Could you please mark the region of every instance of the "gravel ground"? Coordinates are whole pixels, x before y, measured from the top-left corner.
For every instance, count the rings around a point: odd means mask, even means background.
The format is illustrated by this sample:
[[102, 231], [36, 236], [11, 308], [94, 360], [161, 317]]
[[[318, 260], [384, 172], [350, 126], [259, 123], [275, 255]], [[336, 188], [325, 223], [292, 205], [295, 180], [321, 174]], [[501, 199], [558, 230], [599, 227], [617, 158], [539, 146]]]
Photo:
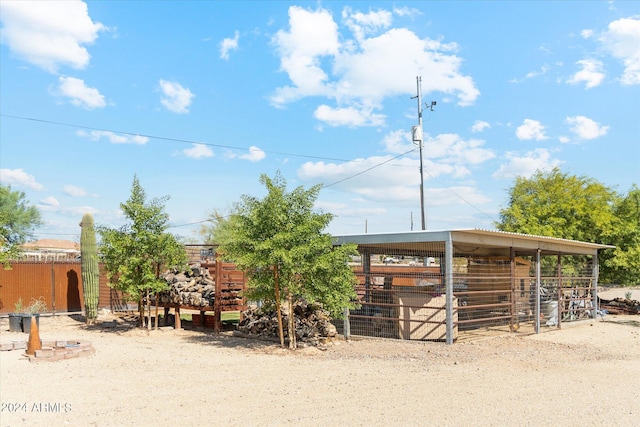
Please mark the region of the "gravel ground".
[[[426, 425], [449, 426], [547, 425], [586, 426], [596, 425], [633, 426], [640, 425], [640, 316], [607, 316], [603, 319], [564, 326], [538, 335], [511, 334], [448, 345], [440, 343], [373, 339], [338, 341], [323, 351], [313, 348], [286, 351], [271, 343], [200, 331], [166, 330], [147, 332], [120, 323], [114, 329], [105, 317], [97, 326], [88, 327], [70, 316], [41, 317], [40, 333], [41, 339], [90, 340], [97, 352], [93, 356], [50, 362], [28, 362], [20, 350], [0, 352], [1, 426], [65, 425], [78, 426], [216, 425], [271, 426], [291, 425], [320, 426], [421, 426]], [[0, 320], [0, 343], [27, 339], [26, 334], [10, 333], [7, 318]], [[604, 298], [614, 298], [613, 290], [601, 294]], [[632, 298], [639, 299], [640, 291], [636, 290]]]

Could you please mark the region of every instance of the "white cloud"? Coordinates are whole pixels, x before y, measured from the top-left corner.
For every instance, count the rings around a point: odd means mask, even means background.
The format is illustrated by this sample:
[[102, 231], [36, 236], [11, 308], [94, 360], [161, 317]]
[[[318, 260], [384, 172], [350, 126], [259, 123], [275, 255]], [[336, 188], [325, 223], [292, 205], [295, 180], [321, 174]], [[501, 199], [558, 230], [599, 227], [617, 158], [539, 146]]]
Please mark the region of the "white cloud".
[[257, 162], [265, 158], [266, 156], [265, 152], [261, 149], [255, 146], [250, 146], [249, 148], [249, 152], [246, 154], [240, 155], [239, 158], [253, 162]]
[[41, 204], [54, 208], [60, 206], [60, 204], [58, 200], [54, 197], [52, 195], [41, 200], [40, 201]]
[[548, 138], [545, 134], [545, 127], [538, 121], [530, 119], [525, 119], [522, 125], [519, 126], [516, 130], [516, 135], [518, 139], [523, 140], [544, 140]]
[[392, 22], [392, 13], [385, 10], [372, 11], [365, 13], [354, 11], [349, 7], [345, 7], [342, 12], [342, 16], [346, 26], [350, 29], [358, 41], [363, 41], [367, 35], [374, 34], [379, 30], [388, 28]]
[[207, 146], [202, 144], [194, 143], [191, 148], [185, 149], [183, 150], [183, 154], [188, 157], [197, 159], [202, 158], [209, 157], [213, 157], [214, 153], [211, 148]]
[[543, 65], [540, 69], [539, 71], [531, 71], [528, 73], [522, 78], [514, 78], [509, 81], [511, 83], [520, 83], [528, 79], [534, 78], [547, 73], [550, 69], [550, 67], [546, 65]]
[[480, 120], [476, 120], [472, 126], [471, 130], [474, 134], [475, 133], [481, 132], [487, 129], [491, 128], [491, 126], [488, 122]]
[[34, 176], [27, 173], [22, 169], [0, 169], [0, 182], [6, 185], [15, 185], [22, 186], [36, 190], [43, 190], [44, 186], [42, 184], [38, 183]]
[[[433, 163], [429, 167], [434, 174], [446, 173], [457, 174], [468, 174], [469, 172], [464, 165], [477, 165], [495, 157], [494, 152], [483, 147], [485, 142], [479, 139], [473, 139], [465, 140], [456, 134], [440, 134], [435, 137], [426, 137], [423, 147], [423, 157]], [[387, 133], [383, 138], [382, 143], [387, 153], [400, 154], [416, 148], [413, 157], [418, 156], [417, 146], [412, 142], [410, 133], [405, 130], [398, 130]]]
[[102, 108], [106, 106], [106, 103], [104, 97], [97, 89], [86, 86], [83, 80], [72, 77], [65, 77], [61, 76], [59, 79], [59, 86], [57, 90], [57, 94], [69, 98], [71, 103], [76, 106], [91, 110], [97, 108]]
[[70, 66], [77, 69], [83, 69], [89, 64], [90, 56], [85, 46], [94, 42], [99, 32], [109, 29], [99, 22], [93, 22], [88, 13], [87, 4], [81, 1], [23, 1], [0, 1], [0, 19], [3, 25], [2, 32], [2, 43], [6, 44], [18, 57], [49, 72], [54, 73], [62, 66]]
[[580, 35], [585, 39], [591, 38], [594, 34], [594, 31], [590, 29], [586, 29], [581, 31]]
[[441, 134], [433, 138], [430, 137], [425, 140], [424, 149], [424, 153], [425, 157], [441, 163], [445, 163], [458, 166], [467, 165], [476, 165], [482, 163], [495, 157], [495, 154], [491, 150], [483, 148], [484, 141], [477, 139], [464, 140], [458, 134]]
[[586, 82], [586, 88], [589, 89], [597, 86], [601, 84], [605, 77], [605, 75], [602, 71], [603, 67], [603, 63], [601, 61], [593, 59], [584, 59], [576, 62], [576, 65], [580, 66], [581, 70], [577, 72], [572, 77], [567, 80], [567, 83], [572, 84], [578, 84], [582, 82]]
[[[298, 176], [302, 181], [306, 181], [311, 184], [322, 183], [336, 191], [348, 193], [354, 195], [360, 199], [356, 206], [366, 206], [367, 202], [393, 207], [414, 205], [419, 199], [418, 187], [420, 179], [417, 159], [401, 158], [371, 169], [371, 167], [392, 159], [388, 156], [377, 156], [364, 159], [359, 159], [349, 162], [341, 163], [307, 162], [298, 169]], [[465, 204], [463, 198], [472, 203], [483, 203], [489, 200], [480, 194], [478, 190], [470, 186], [452, 186], [443, 190], [428, 186], [425, 191], [425, 196], [431, 206], [450, 204]], [[456, 166], [437, 164], [430, 161], [425, 161], [425, 168], [430, 173], [424, 176], [427, 180], [442, 173], [450, 173], [455, 175]], [[346, 208], [340, 212], [344, 216]]]
[[335, 106], [321, 105], [316, 109], [315, 117], [333, 126], [370, 126], [384, 123], [385, 116], [378, 113], [385, 98], [415, 94], [415, 75], [429, 75], [423, 82], [423, 93], [437, 92], [457, 96], [459, 105], [471, 105], [479, 95], [472, 78], [461, 74], [462, 59], [454, 54], [458, 48], [455, 43], [444, 43], [440, 40], [422, 39], [406, 28], [391, 28], [391, 12], [380, 10], [363, 13], [347, 8], [343, 10], [342, 16], [346, 31], [342, 32], [329, 11], [324, 9], [310, 10], [295, 6], [289, 8], [289, 28], [279, 30], [272, 40], [280, 57], [280, 69], [288, 75], [292, 85], [277, 88], [271, 96], [272, 105], [280, 107], [305, 97], [318, 96], [335, 101]]
[[387, 133], [384, 137], [382, 143], [384, 147], [386, 152], [394, 154], [399, 154], [404, 153], [412, 149], [418, 148], [412, 141], [410, 133], [405, 130], [397, 130]]
[[640, 85], [640, 18], [635, 17], [631, 18], [623, 18], [610, 23], [607, 30], [599, 39], [605, 49], [614, 57], [620, 59], [625, 67], [621, 78], [621, 82], [626, 85]]
[[499, 167], [499, 168], [492, 176], [496, 179], [512, 179], [518, 176], [528, 178], [532, 176], [537, 170], [548, 171], [562, 164], [560, 160], [552, 158], [550, 152], [546, 149], [537, 149], [526, 153], [523, 157], [514, 152], [507, 152], [505, 155], [507, 162]]
[[223, 39], [220, 43], [220, 58], [227, 60], [229, 59], [229, 52], [233, 50], [237, 50], [239, 45], [239, 32], [235, 31], [234, 38], [227, 38]]
[[[398, 158], [393, 158], [398, 154], [417, 148], [411, 141], [410, 131], [396, 130], [386, 134], [381, 142], [385, 149], [392, 155], [374, 156], [341, 163], [307, 162], [298, 169], [298, 177], [302, 180], [314, 184], [321, 182], [337, 190], [359, 195], [364, 200], [378, 203], [383, 202], [415, 203], [417, 195], [416, 191], [420, 182], [418, 150]], [[455, 134], [445, 134], [426, 139], [423, 153], [424, 175], [426, 180], [443, 175], [449, 175], [453, 178], [461, 178], [471, 175], [470, 168], [496, 156], [493, 152], [483, 147], [484, 141], [474, 139], [466, 140]], [[469, 193], [478, 192], [469, 187]]]
[[121, 134], [117, 134], [113, 132], [109, 131], [103, 131], [95, 130], [88, 132], [79, 129], [76, 133], [78, 136], [87, 138], [93, 141], [98, 141], [103, 138], [107, 139], [110, 143], [115, 144], [130, 144], [143, 145], [150, 141], [148, 137], [137, 135]]
[[591, 119], [583, 116], [566, 117], [566, 123], [570, 125], [570, 131], [576, 135], [579, 139], [586, 140], [594, 139], [598, 137], [603, 136], [607, 133], [609, 126], [603, 126]]
[[334, 127], [341, 126], [357, 127], [362, 126], [380, 126], [384, 124], [385, 116], [380, 114], [376, 114], [370, 110], [359, 109], [355, 107], [339, 108], [335, 108], [325, 105], [320, 105], [314, 112], [314, 117], [320, 121]]
[[87, 192], [82, 188], [77, 186], [71, 185], [65, 185], [63, 188], [63, 193], [73, 197], [82, 197], [87, 196]]
[[394, 6], [393, 13], [399, 16], [404, 17], [404, 16], [415, 17], [416, 17], [423, 14], [420, 10], [414, 8], [410, 8], [405, 6], [401, 7]]
[[169, 111], [180, 114], [188, 113], [192, 100], [195, 95], [187, 88], [185, 88], [177, 82], [173, 82], [162, 80], [160, 80], [159, 83], [163, 96], [161, 100], [162, 105]]

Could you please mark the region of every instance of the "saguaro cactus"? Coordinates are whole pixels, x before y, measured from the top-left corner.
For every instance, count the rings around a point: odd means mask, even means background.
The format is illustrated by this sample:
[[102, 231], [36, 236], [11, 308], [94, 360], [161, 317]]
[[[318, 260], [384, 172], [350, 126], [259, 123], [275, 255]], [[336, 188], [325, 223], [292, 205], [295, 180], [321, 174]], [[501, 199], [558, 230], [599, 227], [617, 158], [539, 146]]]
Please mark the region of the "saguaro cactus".
[[81, 271], [83, 287], [83, 293], [87, 323], [91, 323], [95, 322], [97, 315], [99, 292], [99, 270], [97, 250], [96, 237], [93, 216], [88, 213], [84, 215], [80, 224], [81, 228], [81, 239], [80, 243], [81, 257]]

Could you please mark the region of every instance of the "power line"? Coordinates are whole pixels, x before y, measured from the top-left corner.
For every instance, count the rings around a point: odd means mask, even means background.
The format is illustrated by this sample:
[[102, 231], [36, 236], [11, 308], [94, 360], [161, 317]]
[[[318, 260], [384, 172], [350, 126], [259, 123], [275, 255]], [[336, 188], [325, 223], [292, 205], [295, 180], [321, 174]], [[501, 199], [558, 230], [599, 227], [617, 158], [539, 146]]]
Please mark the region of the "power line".
[[[103, 132], [107, 132], [133, 136], [137, 136], [164, 141], [191, 144], [197, 144], [206, 146], [236, 150], [250, 151], [250, 148], [229, 145], [209, 143], [178, 138], [164, 137], [155, 135], [115, 130], [106, 128], [102, 128], [66, 123], [29, 117], [0, 114], [0, 117], [4, 117], [9, 118], [47, 124]], [[326, 160], [340, 162], [358, 162], [357, 160], [338, 158], [318, 156], [300, 154], [266, 150], [262, 150], [266, 153], [285, 156], [304, 158], [316, 160]], [[371, 162], [359, 161], [359, 163], [368, 164]], [[392, 165], [399, 166], [405, 167], [405, 165]]]
[[[60, 122], [30, 117], [0, 114], [0, 117], [29, 121], [53, 125], [77, 128], [96, 131], [116, 133], [125, 135], [146, 137], [146, 138], [179, 143], [197, 144], [214, 147], [238, 150], [250, 151], [250, 148], [227, 145], [202, 142], [178, 138], [174, 138], [116, 130], [105, 128], [101, 128]], [[267, 153], [318, 160], [326, 160], [349, 163], [354, 162], [365, 164], [373, 164], [369, 162], [346, 159], [307, 155], [267, 150], [262, 150]], [[382, 162], [374, 164], [373, 166], [362, 171], [322, 187], [326, 188], [348, 180], [381, 166], [417, 150], [414, 148]], [[441, 183], [443, 188], [449, 191], [461, 200], [494, 222], [495, 219], [458, 194], [449, 187], [445, 185], [433, 175], [426, 171], [426, 173], [437, 181]], [[187, 223], [171, 226], [168, 228], [174, 228], [198, 224], [210, 221], [211, 220], [202, 220], [191, 223]], [[77, 234], [54, 233], [37, 233], [39, 234], [62, 235], [75, 235]], [[406, 165], [389, 165], [392, 166], [399, 166], [406, 167]]]
[[385, 161], [384, 161], [362, 171], [327, 185], [323, 185], [323, 189], [337, 184], [353, 178], [357, 176], [361, 175], [371, 170], [383, 165], [417, 150], [414, 148]]

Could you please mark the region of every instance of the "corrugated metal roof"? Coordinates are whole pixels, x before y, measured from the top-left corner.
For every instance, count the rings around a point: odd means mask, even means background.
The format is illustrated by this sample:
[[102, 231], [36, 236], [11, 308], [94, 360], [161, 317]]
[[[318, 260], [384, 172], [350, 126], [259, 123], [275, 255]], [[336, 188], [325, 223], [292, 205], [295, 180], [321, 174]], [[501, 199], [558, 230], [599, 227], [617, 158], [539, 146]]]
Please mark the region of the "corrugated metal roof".
[[457, 231], [479, 234], [496, 235], [504, 235], [524, 238], [530, 240], [545, 240], [557, 242], [564, 242], [569, 244], [600, 249], [615, 248], [615, 246], [611, 245], [586, 242], [547, 236], [532, 235], [521, 233], [475, 228], [473, 229], [468, 229], [452, 230]]
[[485, 248], [514, 248], [520, 251], [534, 251], [539, 250], [546, 254], [558, 253], [563, 254], [595, 254], [599, 249], [614, 248], [615, 246], [543, 236], [528, 235], [526, 234], [474, 228], [476, 229], [462, 229], [439, 231], [411, 231], [407, 232], [346, 235], [334, 236], [336, 244], [353, 243], [369, 246], [397, 246], [409, 244], [444, 242], [451, 236], [453, 244], [460, 243], [478, 245]]

